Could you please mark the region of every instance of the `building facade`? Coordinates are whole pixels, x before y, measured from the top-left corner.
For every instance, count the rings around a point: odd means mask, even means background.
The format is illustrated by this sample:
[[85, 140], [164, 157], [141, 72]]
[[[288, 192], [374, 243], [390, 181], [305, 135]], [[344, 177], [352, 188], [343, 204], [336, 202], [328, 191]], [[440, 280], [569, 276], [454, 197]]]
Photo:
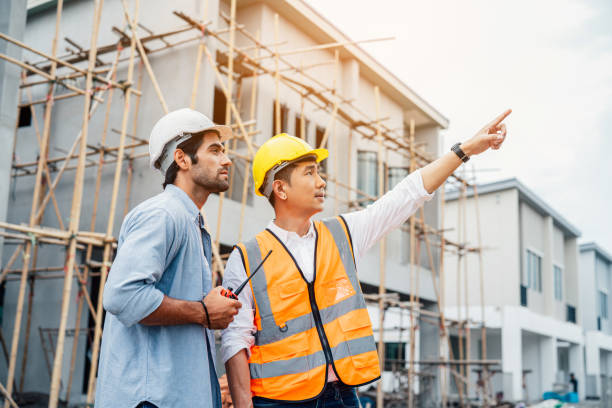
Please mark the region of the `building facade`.
[[580, 271], [581, 279], [579, 280], [581, 317], [585, 335], [586, 397], [600, 399], [607, 404], [612, 403], [612, 327], [610, 323], [610, 310], [609, 298], [612, 270], [612, 255], [595, 243], [580, 244]]
[[[328, 141], [330, 157], [323, 166], [328, 178], [328, 198], [322, 217], [357, 209], [368, 202], [356, 188], [372, 196], [378, 196], [376, 169], [379, 158], [385, 162], [385, 181], [392, 185], [407, 174], [408, 160], [404, 154], [387, 148], [381, 158], [371, 123], [377, 119], [399, 139], [404, 141], [410, 122], [414, 121], [416, 142], [432, 157], [439, 155], [441, 138], [438, 132], [448, 126], [448, 120], [341, 32], [302, 1], [240, 1], [237, 6], [236, 20], [241, 29], [258, 35], [262, 44], [276, 44], [279, 52], [331, 43], [340, 43], [338, 71], [333, 67], [334, 47], [284, 57], [295, 65], [314, 66], [307, 71], [328, 96], [339, 95], [342, 114], [331, 122], [329, 107], [321, 108], [283, 82], [278, 88], [272, 75], [262, 75], [255, 80], [251, 75], [237, 76], [233, 95], [244, 121], [250, 121], [254, 145], [259, 145], [274, 134], [275, 98], [279, 92], [281, 130], [304, 138], [313, 145], [319, 145], [328, 127], [333, 126]], [[19, 338], [19, 362], [27, 345], [28, 357], [24, 365], [18, 363], [16, 377], [23, 384], [22, 391], [48, 392], [55, 331], [59, 324], [63, 279], [32, 279], [27, 291], [32, 294], [30, 336]], [[238, 155], [232, 156], [235, 187], [222, 200], [216, 195], [210, 196], [204, 208], [213, 237], [220, 241], [222, 256], [230, 251], [233, 244], [262, 230], [274, 215], [267, 201], [254, 195], [249, 180], [245, 209], [242, 217], [242, 188], [247, 166], [239, 157], [248, 151], [244, 141], [230, 146]], [[149, 59], [170, 111], [190, 105], [198, 44], [184, 35], [185, 43], [150, 55]], [[145, 28], [138, 34], [142, 36], [184, 28], [185, 22], [171, 13], [176, 9], [199, 20], [206, 12], [207, 29], [227, 33], [230, 1], [210, 0], [206, 11], [201, 1], [185, 0], [171, 2], [157, 1], [141, 2], [139, 21]], [[71, 352], [64, 353], [61, 397], [72, 402], [83, 401], [87, 385], [93, 321], [86, 308], [78, 323], [83, 330], [75, 351], [76, 360], [74, 372], [70, 374]], [[133, 173], [130, 192], [121, 191], [114, 226], [115, 234], [119, 231], [123, 215], [137, 204], [161, 191], [161, 176], [149, 168], [147, 156], [126, 161], [122, 184], [128, 171]], [[60, 156], [68, 151], [81, 125], [82, 98], [76, 97], [54, 102], [49, 157]], [[113, 165], [103, 168], [99, 204], [96, 211], [94, 189], [96, 178], [96, 167], [87, 167], [80, 229], [89, 230], [93, 212], [98, 211], [92, 227], [97, 231], [105, 231], [113, 178]], [[389, 233], [384, 257], [387, 288], [405, 297], [411, 292], [408, 278], [408, 241], [406, 230]], [[46, 53], [50, 51], [56, 15], [53, 0], [30, 2], [23, 42]], [[220, 124], [225, 122], [227, 102], [215, 74], [204, 58], [194, 106]], [[61, 36], [87, 49], [93, 13], [93, 1], [64, 1]], [[151, 80], [142, 68], [142, 92], [138, 115], [129, 125], [135, 140], [147, 140], [152, 126], [163, 114]], [[13, 174], [10, 180], [7, 221], [16, 224], [27, 222], [31, 205], [34, 177], [26, 174], [18, 177]], [[103, 7], [98, 46], [117, 43], [119, 36], [110, 27], [122, 25], [123, 8], [120, 0], [106, 0]], [[17, 164], [35, 161], [38, 156], [35, 125], [33, 121], [17, 128], [14, 158]], [[360, 264], [360, 279], [366, 291], [378, 292], [380, 253], [377, 245], [365, 254]], [[17, 302], [17, 277], [12, 274], [7, 281], [3, 299], [2, 330], [6, 337], [13, 331]], [[69, 169], [54, 191], [61, 217], [66, 224], [69, 216], [74, 180]], [[418, 350], [421, 359], [438, 358], [438, 335], [435, 326], [421, 331]], [[63, 266], [65, 252], [56, 246], [42, 245], [37, 252], [37, 268]], [[434, 310], [436, 301], [427, 261], [419, 267], [421, 303]], [[104, 110], [100, 109], [91, 115], [88, 143], [93, 152], [101, 143], [105, 120]], [[407, 350], [406, 329], [392, 330], [398, 324], [391, 310], [387, 340], [391, 348]], [[108, 115], [111, 129], [120, 127], [123, 106], [121, 93], [116, 91]], [[209, 36], [204, 41], [224, 72], [227, 46]], [[439, 202], [436, 197], [425, 207], [425, 221], [435, 229], [439, 223]], [[78, 292], [74, 285], [68, 319], [68, 329], [76, 325]], [[52, 210], [46, 210], [40, 225], [59, 229], [59, 222]], [[252, 40], [236, 32], [236, 47], [255, 51]], [[5, 242], [1, 265], [6, 264], [17, 242]], [[46, 97], [46, 86], [31, 87], [33, 101]], [[86, 287], [91, 299], [97, 299], [99, 287], [95, 278]], [[109, 130], [106, 145], [115, 145], [119, 139], [117, 133]], [[124, 60], [118, 65], [117, 79], [126, 78], [126, 64]], [[101, 67], [108, 67], [112, 60], [110, 55], [99, 55]], [[43, 105], [34, 105], [34, 114], [42, 124]], [[72, 350], [75, 339], [68, 334], [64, 350]], [[7, 368], [5, 360], [0, 359], [0, 377], [5, 378]], [[282, 75], [311, 83], [298, 74], [288, 71]], [[101, 260], [102, 253], [93, 251], [92, 265]], [[375, 87], [380, 88], [380, 105], [375, 104]], [[261, 63], [273, 70], [274, 57]], [[377, 309], [372, 307], [372, 322], [378, 324]], [[80, 250], [77, 257], [85, 263], [85, 252]], [[83, 87], [83, 78], [76, 78], [73, 83]], [[17, 270], [22, 267], [19, 259], [12, 267]], [[395, 385], [389, 380], [385, 386], [389, 391]], [[251, 94], [256, 103], [251, 110]], [[65, 394], [70, 381], [70, 395]], [[220, 223], [219, 236], [214, 233]]]
[[[579, 395], [584, 396], [583, 355], [583, 338], [581, 326], [577, 239], [580, 235], [579, 231], [533, 192], [515, 178], [478, 186], [478, 210], [471, 188], [462, 200], [458, 191], [451, 191], [447, 196], [444, 227], [455, 231], [448, 234], [459, 241], [464, 228], [457, 223], [462, 214], [468, 214], [468, 222], [464, 224], [468, 247], [482, 247], [483, 287], [484, 300], [480, 295], [480, 273], [477, 251], [469, 252], [459, 263], [454, 255], [445, 261], [446, 307], [448, 317], [470, 318], [471, 356], [475, 359], [501, 360], [501, 366], [491, 367], [494, 374], [491, 380], [493, 394], [503, 393], [503, 399], [513, 401], [538, 401], [546, 391], [567, 389], [570, 373], [574, 373], [579, 382]], [[481, 316], [485, 316], [487, 356], [483, 356], [480, 329]], [[478, 243], [477, 224], [470, 221], [470, 216], [476, 216], [478, 211], [480, 217], [481, 243]]]

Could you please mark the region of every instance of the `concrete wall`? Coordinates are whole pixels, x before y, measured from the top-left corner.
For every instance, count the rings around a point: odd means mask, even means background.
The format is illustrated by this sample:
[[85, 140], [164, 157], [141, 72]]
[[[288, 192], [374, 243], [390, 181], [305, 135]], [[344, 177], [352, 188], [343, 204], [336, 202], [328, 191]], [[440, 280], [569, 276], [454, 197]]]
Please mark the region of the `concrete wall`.
[[[15, 126], [18, 116], [19, 83], [20, 71], [19, 67], [4, 60], [0, 60], [0, 144], [3, 148], [0, 153], [0, 221], [6, 221], [10, 182], [11, 167], [15, 133]], [[0, 32], [22, 41], [24, 36], [26, 19], [26, 5], [24, 1], [16, 0], [8, 0], [0, 2]], [[16, 59], [21, 59], [22, 49], [5, 41], [0, 41], [0, 52]], [[0, 259], [2, 258], [3, 248], [3, 238], [0, 238]]]
[[[52, 362], [56, 336], [45, 338], [45, 345], [51, 350], [44, 353], [38, 329], [53, 329], [58, 327], [63, 283], [61, 279], [36, 280], [35, 286], [27, 289], [35, 292], [24, 391], [49, 392], [48, 358]], [[170, 109], [175, 109], [187, 105], [190, 97], [196, 50], [191, 46], [152, 55], [150, 60]], [[81, 128], [82, 120], [82, 97], [76, 97], [53, 104], [49, 153], [50, 158], [61, 156], [69, 149]], [[135, 161], [132, 194], [126, 209], [125, 184], [127, 163], [124, 168], [114, 228], [118, 232], [125, 211], [141, 201], [161, 191], [161, 176], [149, 169], [147, 158]], [[64, 6], [60, 38], [68, 37], [88, 49], [93, 9], [92, 2], [67, 2]], [[155, 7], [141, 7], [140, 21], [146, 26], [157, 31], [167, 30], [181, 24], [177, 18], [171, 15], [171, 10], [180, 9], [192, 14], [201, 14], [200, 2], [186, 0], [172, 3], [157, 2]], [[8, 201], [8, 221], [14, 223], [28, 222], [34, 181], [34, 176], [12, 178], [10, 185], [13, 192]], [[24, 40], [28, 45], [49, 52], [54, 29], [55, 12], [53, 8], [29, 17]], [[162, 110], [154, 95], [150, 79], [143, 75], [143, 93], [136, 137], [147, 139], [153, 123], [161, 116]], [[108, 28], [117, 22], [122, 10], [120, 1], [107, 1], [104, 6], [98, 46], [115, 42], [118, 38]], [[104, 231], [106, 227], [114, 166], [104, 166], [97, 220], [95, 224], [96, 231]], [[36, 160], [38, 153], [33, 125], [19, 130], [17, 135], [16, 156], [19, 163]], [[74, 170], [67, 170], [55, 191], [63, 223], [67, 226], [74, 185]], [[13, 330], [18, 283], [13, 280], [7, 282], [3, 308], [2, 330], [9, 339]], [[90, 230], [96, 172], [89, 167], [85, 173], [84, 195], [80, 226], [81, 230]], [[82, 387], [86, 361], [85, 341], [82, 336], [79, 345], [70, 401], [77, 402], [83, 398]], [[66, 253], [62, 247], [44, 245], [39, 247], [35, 265], [41, 267], [54, 267], [63, 265]], [[88, 143], [95, 146], [100, 143], [105, 109], [103, 104], [91, 117]], [[198, 108], [207, 113], [212, 109], [212, 93], [207, 93], [212, 77], [209, 72], [201, 76]], [[120, 91], [115, 91], [110, 111], [110, 127], [119, 128], [123, 111], [123, 97]], [[65, 398], [73, 339], [68, 335], [65, 347], [61, 397]], [[68, 318], [68, 328], [72, 329], [76, 322], [77, 289], [74, 283]], [[58, 228], [59, 224], [50, 204], [41, 223], [46, 226]], [[25, 330], [22, 328], [16, 376], [18, 382], [21, 376], [21, 357], [25, 344]], [[44, 99], [46, 86], [32, 87], [32, 100]], [[35, 105], [35, 116], [41, 130], [43, 122], [43, 105]], [[109, 132], [106, 144], [117, 145], [118, 134]], [[2, 264], [6, 264], [7, 258], [15, 247], [9, 244], [4, 251]], [[88, 327], [88, 314], [85, 309], [79, 327]], [[126, 64], [122, 64], [117, 78], [126, 78]], [[209, 10], [216, 12], [216, 1], [209, 1]], [[3, 361], [0, 376], [5, 379], [6, 369]], [[99, 58], [107, 62], [112, 61], [109, 54]], [[83, 87], [84, 79], [77, 79], [77, 85]], [[21, 268], [20, 258], [12, 268]], [[58, 48], [63, 53], [64, 44], [63, 39]], [[128, 128], [131, 134], [133, 128], [131, 122]], [[83, 254], [79, 253], [76, 258], [80, 261]], [[188, 86], [183, 78], [190, 78]], [[169, 16], [158, 20], [159, 15]], [[67, 92], [60, 89], [58, 95]]]
[[576, 320], [577, 324], [582, 324], [582, 316], [580, 313], [580, 281], [584, 279], [581, 274], [582, 272], [579, 267], [579, 257], [577, 239], [576, 237], [565, 236], [564, 243], [564, 259], [565, 265], [563, 272], [565, 281], [564, 284], [564, 299], [566, 304], [576, 308]]
[[546, 274], [545, 261], [545, 252], [548, 248], [546, 238], [548, 226], [546, 220], [526, 203], [520, 202], [521, 238], [521, 251], [523, 271], [523, 281], [525, 286], [528, 286], [527, 251], [528, 250], [538, 255], [542, 258], [542, 292], [528, 288], [528, 307], [532, 310], [538, 313], [548, 313], [546, 300], [553, 289], [547, 283], [546, 278], [550, 276]]
[[[43, 350], [37, 333], [38, 329], [57, 328], [59, 320], [62, 280], [48, 280], [36, 281], [32, 323], [33, 333], [29, 341], [30, 350], [24, 390], [48, 392], [49, 379]], [[189, 105], [198, 43], [192, 42], [168, 51], [151, 54], [150, 61], [170, 110]], [[331, 154], [327, 164], [328, 173], [344, 182], [356, 186], [356, 153], [358, 149], [377, 150], [376, 143], [363, 138], [338, 120], [327, 144]], [[50, 147], [50, 157], [61, 156], [70, 148], [82, 125], [82, 99], [78, 97], [56, 103], [53, 108]], [[124, 213], [139, 203], [161, 191], [161, 176], [148, 167], [148, 157], [133, 162], [134, 173], [130, 198], [125, 196], [125, 163], [114, 226], [115, 234], [119, 231]], [[173, 2], [147, 2], [146, 7], [141, 4], [139, 22], [156, 32], [168, 31], [184, 24], [170, 13], [179, 9], [194, 17], [203, 16], [203, 2], [194, 0], [182, 0]], [[218, 219], [219, 196], [212, 194], [204, 207], [213, 236], [219, 221], [221, 223], [220, 242], [232, 246], [238, 239], [240, 204], [235, 194], [224, 200], [222, 217]], [[348, 75], [340, 77], [339, 85], [344, 93], [373, 118], [373, 84], [361, 76], [358, 62], [342, 58], [340, 70]], [[61, 37], [68, 37], [88, 49], [93, 8], [91, 2], [67, 2], [64, 6]], [[402, 260], [408, 244], [400, 230], [388, 235], [388, 249], [386, 257], [387, 287], [409, 294], [408, 266]], [[162, 114], [162, 109], [154, 93], [151, 81], [143, 69], [142, 97], [137, 123], [128, 123], [129, 133], [146, 140], [153, 125]], [[260, 78], [257, 86], [256, 127], [260, 132], [254, 139], [259, 145], [273, 134], [272, 112], [275, 93], [274, 81], [270, 76]], [[260, 31], [263, 43], [274, 43], [274, 10], [265, 4], [254, 3], [238, 10], [237, 21], [252, 33]], [[14, 178], [9, 184], [14, 192], [8, 202], [8, 221], [20, 224], [28, 219], [34, 180], [32, 176]], [[53, 9], [30, 16], [24, 42], [44, 51], [49, 51], [55, 16]], [[264, 228], [273, 216], [273, 211], [265, 199], [254, 196], [247, 208], [243, 237], [252, 236]], [[215, 76], [204, 58], [195, 108], [212, 117], [214, 102]], [[121, 1], [107, 0], [104, 5], [98, 46], [114, 43], [118, 38], [107, 28], [117, 24], [122, 13]], [[105, 231], [107, 219], [114, 166], [105, 166], [102, 173], [102, 185], [95, 231]], [[281, 16], [279, 23], [283, 41], [288, 41], [287, 49], [317, 44], [316, 40]], [[36, 160], [37, 154], [34, 126], [19, 130], [16, 154], [20, 163]], [[93, 167], [85, 171], [85, 186], [80, 228], [86, 230], [90, 229], [96, 173]], [[381, 116], [391, 116], [385, 123], [391, 128], [401, 126], [408, 119], [406, 108], [381, 92]], [[69, 170], [57, 187], [56, 194], [63, 222], [67, 225], [73, 190], [74, 172]], [[360, 259], [360, 277], [364, 282], [378, 285], [379, 249], [375, 246]], [[4, 334], [12, 333], [18, 284], [11, 280], [7, 285], [2, 326]], [[279, 98], [289, 109], [288, 131], [295, 132], [294, 116], [302, 110], [300, 96], [282, 84]], [[307, 139], [314, 144], [316, 126], [325, 127], [330, 116], [306, 102], [304, 112], [310, 123], [307, 130]], [[63, 266], [65, 254], [63, 249], [47, 245], [38, 250], [37, 266]], [[81, 341], [77, 352], [78, 358], [72, 390], [71, 401], [82, 399], [81, 389], [85, 366], [85, 342]], [[427, 258], [421, 255], [422, 267], [418, 268], [421, 297], [427, 300], [435, 299]], [[428, 150], [435, 155], [440, 149], [438, 127], [422, 127], [417, 130], [417, 140], [425, 142]], [[105, 107], [101, 106], [91, 117], [88, 143], [95, 146], [101, 142]], [[229, 15], [227, 2], [209, 1], [207, 19], [212, 29], [226, 27], [225, 21], [216, 18], [220, 9]], [[123, 95], [115, 91], [109, 113], [111, 127], [118, 128], [123, 114]], [[331, 60], [334, 54], [327, 50], [287, 58], [299, 64], [301, 58], [307, 64]], [[325, 86], [332, 87], [334, 64], [317, 67], [309, 72]], [[252, 81], [245, 78], [242, 91], [241, 112], [243, 119], [249, 116]], [[330, 198], [320, 218], [348, 210], [347, 206]], [[426, 205], [426, 219], [437, 229], [438, 205], [436, 200]], [[65, 393], [72, 341], [70, 337], [66, 341], [63, 384]], [[58, 227], [59, 223], [50, 206], [44, 215], [43, 226]], [[392, 166], [408, 166], [406, 159], [390, 151], [386, 160]], [[330, 183], [328, 191], [345, 199], [355, 197]], [[76, 301], [71, 301], [68, 328], [74, 327], [76, 318]], [[32, 88], [32, 99], [45, 98], [45, 87]], [[117, 145], [117, 133], [108, 132], [106, 144]], [[118, 72], [117, 79], [125, 79], [127, 65], [122, 63]], [[42, 124], [42, 108], [40, 104], [35, 108], [38, 124]], [[215, 41], [207, 40], [208, 47], [214, 54], [218, 45]], [[7, 246], [3, 256], [4, 265], [14, 246]], [[247, 45], [246, 41], [237, 33], [237, 45]], [[87, 313], [84, 313], [79, 326], [87, 326]], [[106, 62], [112, 61], [110, 54], [99, 57]], [[245, 152], [245, 146], [238, 142], [236, 149]], [[7, 369], [0, 364], [0, 378]], [[83, 87], [83, 79], [78, 79], [77, 84]], [[76, 300], [76, 288], [71, 297]], [[21, 267], [19, 260], [13, 268]], [[22, 336], [20, 350], [25, 342]], [[17, 379], [21, 372], [18, 366]]]
[[585, 331], [590, 331], [597, 330], [597, 318], [598, 314], [597, 297], [597, 282], [595, 272], [595, 255], [594, 251], [586, 251], [580, 253], [580, 274], [579, 285], [580, 301], [579, 312], [582, 318], [581, 324]]
[[[480, 223], [483, 251], [483, 258], [485, 305], [518, 305], [520, 301], [520, 272], [519, 249], [518, 194], [516, 190], [508, 190], [479, 196]], [[457, 257], [452, 254], [445, 254], [446, 305], [450, 307], [457, 306]], [[473, 305], [480, 305], [479, 291], [480, 283], [478, 258], [477, 254], [468, 254], [468, 304]], [[458, 236], [457, 220], [458, 214], [458, 200], [445, 203], [445, 215], [444, 228], [449, 229], [448, 238], [456, 242], [463, 242], [462, 237]], [[465, 210], [467, 221], [466, 239], [470, 245], [477, 246], [477, 236], [476, 209], [473, 198], [467, 198]], [[461, 292], [461, 304], [465, 303], [465, 294]], [[462, 277], [461, 284], [462, 292], [465, 285]]]

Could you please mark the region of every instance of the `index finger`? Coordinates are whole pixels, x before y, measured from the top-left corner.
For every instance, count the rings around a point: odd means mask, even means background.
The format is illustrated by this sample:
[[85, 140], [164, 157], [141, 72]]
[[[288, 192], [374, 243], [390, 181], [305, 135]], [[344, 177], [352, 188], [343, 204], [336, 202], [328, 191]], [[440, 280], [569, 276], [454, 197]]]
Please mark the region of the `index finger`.
[[507, 110], [502, 113], [502, 114], [498, 116], [492, 121], [488, 124], [487, 124], [486, 128], [488, 128], [499, 125], [512, 111], [511, 109], [507, 109]]

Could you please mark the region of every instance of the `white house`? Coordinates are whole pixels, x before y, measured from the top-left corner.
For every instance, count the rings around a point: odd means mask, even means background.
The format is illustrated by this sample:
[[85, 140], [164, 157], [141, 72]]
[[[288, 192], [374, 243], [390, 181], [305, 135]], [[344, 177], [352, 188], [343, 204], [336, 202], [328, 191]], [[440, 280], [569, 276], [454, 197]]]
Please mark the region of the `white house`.
[[[577, 242], [580, 232], [538, 196], [515, 178], [478, 186], [479, 206], [483, 254], [484, 312], [487, 330], [487, 355], [483, 356], [479, 330], [481, 317], [480, 274], [478, 255], [472, 252], [467, 255], [467, 277], [463, 264], [458, 276], [456, 255], [445, 260], [446, 298], [446, 310], [449, 317], [465, 318], [467, 312], [471, 322], [471, 359], [501, 360], [501, 365], [492, 377], [491, 384], [493, 395], [503, 391], [504, 399], [515, 401], [540, 399], [543, 392], [567, 385], [570, 373], [574, 373], [579, 382], [580, 396], [584, 395], [583, 366], [583, 342], [578, 286], [578, 253]], [[468, 247], [478, 247], [477, 225], [474, 221], [477, 215], [473, 191], [468, 189], [465, 200], [459, 200], [457, 190], [447, 193], [444, 228], [451, 229], [447, 237], [461, 242], [463, 233], [458, 230], [458, 213], [467, 215], [466, 235]], [[474, 381], [477, 373], [471, 372], [471, 376]], [[465, 296], [466, 281], [469, 295]]]
[[610, 306], [609, 297], [611, 288], [612, 260], [612, 255], [595, 243], [580, 244], [580, 278], [579, 282], [580, 296], [580, 308], [581, 321], [585, 334], [586, 394], [587, 398], [598, 398], [603, 400], [606, 405], [612, 402], [612, 327], [610, 321]]

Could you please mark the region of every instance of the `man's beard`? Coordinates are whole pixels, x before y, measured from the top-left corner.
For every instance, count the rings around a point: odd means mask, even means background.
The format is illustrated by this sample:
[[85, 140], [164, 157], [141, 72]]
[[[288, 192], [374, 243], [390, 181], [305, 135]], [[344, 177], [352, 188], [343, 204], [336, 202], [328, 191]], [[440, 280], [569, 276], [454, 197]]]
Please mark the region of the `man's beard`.
[[[215, 177], [210, 177], [208, 174], [204, 173], [199, 174], [194, 177], [194, 183], [199, 186], [203, 188], [207, 191], [211, 193], [218, 193], [226, 191], [229, 189], [229, 178], [225, 180], [220, 179], [220, 175], [218, 171]], [[229, 169], [224, 169], [228, 170], [229, 173]]]

